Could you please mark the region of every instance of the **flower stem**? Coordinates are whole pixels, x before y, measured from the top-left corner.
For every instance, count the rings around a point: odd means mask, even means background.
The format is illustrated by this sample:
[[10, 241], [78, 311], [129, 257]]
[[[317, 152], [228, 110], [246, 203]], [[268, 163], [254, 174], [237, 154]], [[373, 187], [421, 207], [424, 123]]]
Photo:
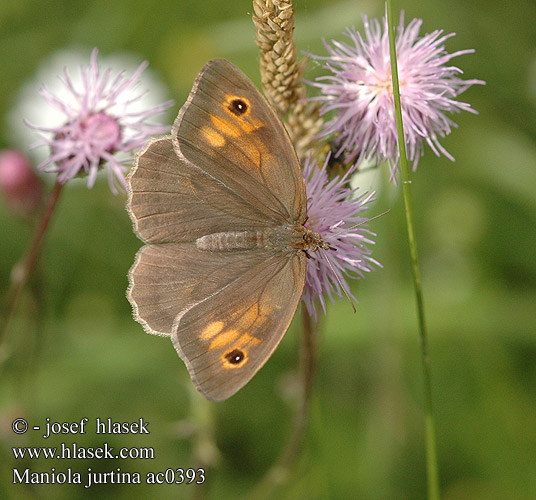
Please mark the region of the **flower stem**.
[[300, 350], [301, 358], [301, 399], [295, 415], [293, 426], [290, 437], [285, 448], [276, 462], [246, 497], [248, 499], [260, 500], [274, 497], [273, 493], [275, 489], [279, 487], [287, 481], [298, 458], [305, 434], [309, 413], [314, 374], [316, 369], [318, 325], [313, 322], [304, 304], [301, 309], [303, 332], [302, 346]]
[[433, 404], [429, 347], [426, 327], [423, 296], [419, 266], [413, 216], [410, 173], [407, 160], [404, 136], [397, 67], [395, 39], [395, 32], [392, 9], [392, 0], [387, 0], [387, 12], [389, 36], [393, 92], [396, 115], [402, 187], [405, 209], [405, 213], [413, 281], [415, 292], [420, 338], [421, 356], [424, 384], [424, 399], [426, 442], [426, 465], [428, 489], [428, 500], [439, 500], [440, 496], [435, 423]]
[[206, 480], [202, 483], [193, 485], [191, 499], [194, 500], [202, 500], [207, 497], [209, 479], [218, 464], [220, 460], [220, 453], [216, 443], [215, 434], [214, 405], [203, 396], [190, 384], [188, 384], [190, 399], [190, 414], [188, 419], [193, 427], [194, 431], [190, 433], [190, 438], [192, 449], [192, 460], [195, 470], [203, 469]]
[[11, 319], [15, 310], [21, 292], [34, 269], [39, 255], [40, 246], [48, 228], [53, 213], [59, 199], [63, 184], [59, 182], [56, 182], [45, 207], [39, 223], [36, 228], [32, 244], [26, 256], [17, 263], [12, 270], [10, 288], [8, 292], [5, 311], [0, 324], [0, 346], [4, 345], [7, 330]]

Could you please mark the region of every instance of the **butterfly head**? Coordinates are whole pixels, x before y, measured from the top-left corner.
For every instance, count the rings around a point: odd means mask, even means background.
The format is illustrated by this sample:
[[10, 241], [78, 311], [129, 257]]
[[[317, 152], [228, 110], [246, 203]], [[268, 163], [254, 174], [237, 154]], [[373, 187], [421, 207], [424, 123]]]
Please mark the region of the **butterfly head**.
[[311, 251], [315, 252], [320, 249], [327, 250], [335, 250], [330, 244], [323, 240], [320, 234], [312, 231], [306, 228], [303, 237], [303, 249], [307, 255], [307, 251]]

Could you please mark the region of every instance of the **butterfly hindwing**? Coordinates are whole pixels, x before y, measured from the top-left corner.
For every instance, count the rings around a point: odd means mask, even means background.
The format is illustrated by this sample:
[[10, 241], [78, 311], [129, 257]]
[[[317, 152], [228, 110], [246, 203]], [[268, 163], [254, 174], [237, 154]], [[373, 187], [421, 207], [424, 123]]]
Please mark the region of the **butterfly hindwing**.
[[166, 336], [170, 336], [177, 318], [194, 305], [216, 294], [251, 270], [259, 268], [269, 258], [269, 254], [256, 251], [243, 252], [239, 259], [232, 253], [221, 253], [216, 256], [207, 254], [190, 242], [164, 245], [147, 244], [138, 251], [134, 264], [129, 272], [130, 286], [127, 293], [127, 297], [133, 306], [135, 319], [140, 322], [148, 333]]
[[[251, 264], [250, 269], [237, 279], [195, 305], [179, 316], [171, 337], [176, 350], [184, 361], [198, 390], [211, 400], [222, 400], [231, 396], [246, 384], [264, 364], [278, 345], [289, 327], [299, 302], [304, 285], [306, 264], [304, 255], [295, 254], [291, 256], [271, 256], [258, 265]], [[205, 287], [205, 283], [199, 282], [200, 289]]]

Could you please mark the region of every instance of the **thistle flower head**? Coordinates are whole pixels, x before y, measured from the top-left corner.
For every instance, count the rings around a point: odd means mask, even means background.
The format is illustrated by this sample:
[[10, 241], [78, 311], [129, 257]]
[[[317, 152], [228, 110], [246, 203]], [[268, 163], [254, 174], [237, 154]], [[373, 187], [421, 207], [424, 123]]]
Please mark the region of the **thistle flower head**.
[[[150, 108], [139, 109], [138, 103], [145, 93], [136, 89], [139, 77], [147, 66], [146, 62], [142, 63], [129, 78], [122, 72], [113, 76], [111, 68], [102, 72], [97, 60], [98, 50], [94, 49], [91, 55], [90, 66], [80, 68], [80, 84], [75, 83], [67, 68], [64, 69], [62, 81], [64, 89], [61, 94], [55, 95], [45, 87], [40, 91], [47, 104], [63, 115], [64, 120], [62, 124], [52, 127], [45, 127], [27, 123], [27, 125], [39, 132], [42, 139], [36, 146], [47, 145], [51, 155], [36, 168], [58, 173], [58, 181], [63, 183], [82, 173], [88, 175], [88, 188], [93, 186], [99, 169], [106, 165], [108, 169], [109, 183], [112, 191], [116, 192], [117, 181], [126, 189], [126, 183], [124, 175], [127, 168], [124, 163], [130, 160], [133, 151], [143, 145], [151, 135], [166, 133], [168, 127], [146, 121], [154, 115], [162, 112], [172, 105], [172, 100]], [[120, 153], [127, 153], [126, 158], [120, 159]]]
[[[385, 160], [389, 162], [393, 181], [398, 165], [397, 130], [393, 96], [387, 18], [383, 18], [383, 31], [379, 19], [370, 20], [364, 15], [364, 37], [353, 28], [348, 28], [345, 33], [350, 43], [335, 41], [325, 44], [329, 57], [311, 56], [316, 59], [325, 61], [325, 66], [332, 74], [318, 78], [309, 84], [320, 89], [321, 95], [316, 98], [323, 103], [322, 113], [335, 112], [333, 116], [326, 124], [321, 136], [334, 136], [338, 146], [337, 155], [346, 154], [346, 160], [359, 162], [367, 158], [374, 158], [379, 162]], [[405, 27], [403, 12], [397, 29], [396, 46], [401, 104], [408, 158], [416, 169], [419, 158], [423, 153], [425, 142], [438, 156], [443, 153], [448, 159], [455, 160], [439, 142], [439, 138], [446, 137], [456, 125], [446, 114], [464, 111], [476, 113], [469, 104], [456, 101], [456, 97], [474, 84], [484, 84], [479, 80], [462, 80], [459, 76], [462, 72], [458, 67], [447, 65], [451, 59], [457, 56], [474, 52], [470, 49], [448, 54], [444, 47], [445, 41], [456, 34], [444, 35], [442, 29], [419, 37], [422, 20], [414, 19]]]
[[304, 163], [304, 174], [308, 199], [308, 219], [305, 226], [312, 231], [319, 234], [332, 249], [311, 252], [307, 264], [306, 283], [302, 299], [310, 315], [317, 317], [315, 299], [316, 297], [324, 313], [326, 309], [326, 296], [333, 302], [335, 296], [342, 297], [344, 291], [354, 300], [347, 280], [363, 278], [365, 272], [369, 272], [373, 269], [372, 265], [381, 265], [371, 257], [371, 251], [367, 245], [375, 243], [370, 238], [376, 235], [360, 225], [368, 219], [361, 215], [368, 207], [373, 198], [373, 193], [357, 195], [358, 188], [352, 189], [346, 186], [351, 170], [346, 175], [329, 180], [326, 168], [329, 158], [324, 163], [321, 169], [310, 156]]

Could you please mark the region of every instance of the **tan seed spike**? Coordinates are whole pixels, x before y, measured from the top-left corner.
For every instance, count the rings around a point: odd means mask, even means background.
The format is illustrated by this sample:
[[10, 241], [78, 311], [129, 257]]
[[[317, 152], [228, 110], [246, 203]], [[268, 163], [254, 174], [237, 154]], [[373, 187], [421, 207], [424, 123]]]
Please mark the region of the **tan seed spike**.
[[281, 117], [285, 116], [297, 100], [296, 93], [301, 84], [303, 69], [297, 62], [295, 45], [293, 41], [294, 21], [294, 14], [291, 1], [279, 0], [253, 0], [254, 12], [253, 19], [257, 34], [257, 44], [261, 53], [260, 69], [262, 82], [265, 95]]
[[282, 119], [287, 117], [286, 127], [300, 159], [304, 158], [310, 153], [317, 155], [319, 151], [315, 143], [315, 137], [322, 127], [322, 120], [319, 114], [320, 106], [318, 102], [303, 102], [306, 92], [302, 81], [307, 59], [297, 62], [297, 50], [293, 39], [294, 25], [294, 13], [291, 0], [253, 0], [254, 13], [253, 18], [257, 35], [257, 44], [261, 52], [260, 68], [261, 78], [264, 92], [269, 102]]

